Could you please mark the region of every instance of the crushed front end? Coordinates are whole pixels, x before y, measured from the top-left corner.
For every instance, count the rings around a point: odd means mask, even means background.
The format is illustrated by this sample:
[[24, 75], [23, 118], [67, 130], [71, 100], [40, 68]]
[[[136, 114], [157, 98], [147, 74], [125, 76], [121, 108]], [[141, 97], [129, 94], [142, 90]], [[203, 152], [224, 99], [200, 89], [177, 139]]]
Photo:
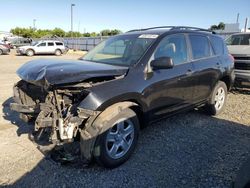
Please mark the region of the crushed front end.
[[11, 109], [20, 113], [20, 118], [26, 122], [34, 120], [34, 130], [35, 140], [39, 141], [42, 139], [49, 144], [55, 144], [59, 145], [66, 142], [71, 142], [78, 138], [79, 134], [78, 130], [83, 128], [85, 121], [90, 117], [87, 115], [79, 112], [78, 107], [79, 103], [88, 95], [87, 87], [89, 87], [85, 84], [57, 87], [46, 90], [45, 88], [29, 83], [21, 79], [14, 87], [14, 99], [15, 103], [11, 103], [10, 106]]

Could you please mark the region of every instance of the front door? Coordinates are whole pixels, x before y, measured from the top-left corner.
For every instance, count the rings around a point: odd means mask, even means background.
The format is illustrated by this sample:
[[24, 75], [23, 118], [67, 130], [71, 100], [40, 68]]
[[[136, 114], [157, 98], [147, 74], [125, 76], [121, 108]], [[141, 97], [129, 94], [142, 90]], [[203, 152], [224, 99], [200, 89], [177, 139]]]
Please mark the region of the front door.
[[42, 42], [36, 45], [38, 46], [35, 47], [35, 51], [37, 54], [41, 54], [46, 53], [47, 47], [47, 43], [46, 42]]
[[174, 63], [174, 67], [169, 69], [165, 69], [153, 70], [153, 76], [147, 80], [149, 86], [144, 90], [143, 94], [148, 104], [150, 110], [150, 114], [156, 118], [160, 118], [167, 114], [188, 106], [192, 104], [193, 96], [193, 91], [195, 83], [193, 77], [193, 66], [191, 62], [189, 62], [189, 57], [187, 47], [187, 42], [185, 34], [175, 34], [173, 35], [169, 35], [162, 39], [152, 56], [150, 61], [157, 58], [164, 57], [171, 57]]

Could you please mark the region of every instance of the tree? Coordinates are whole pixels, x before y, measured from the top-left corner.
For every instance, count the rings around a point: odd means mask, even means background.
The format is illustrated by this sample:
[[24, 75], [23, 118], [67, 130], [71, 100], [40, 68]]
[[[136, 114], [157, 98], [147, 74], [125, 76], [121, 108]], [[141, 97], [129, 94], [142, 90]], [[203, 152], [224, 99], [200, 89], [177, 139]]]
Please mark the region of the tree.
[[110, 34], [110, 30], [108, 29], [104, 29], [106, 30], [103, 30], [100, 32], [102, 36], [109, 36]]
[[87, 32], [88, 33], [84, 33], [83, 36], [84, 37], [90, 37], [91, 35], [91, 34]]
[[31, 28], [23, 28], [17, 27], [9, 31], [15, 35], [21, 36], [26, 38], [28, 37], [35, 38], [39, 38], [47, 36], [51, 36], [66, 37], [88, 37], [105, 36], [109, 36], [116, 35], [121, 33], [121, 31], [116, 29], [112, 30], [107, 29], [103, 30], [99, 33], [94, 32], [90, 33], [85, 33], [83, 34], [79, 32], [70, 32], [72, 31], [66, 32], [60, 28], [55, 28], [52, 30], [45, 29], [41, 29], [35, 30], [30, 27]]
[[102, 36], [111, 36], [116, 35], [122, 33], [120, 30], [114, 29], [115, 30], [104, 29], [106, 30], [102, 30], [101, 33]]
[[68, 37], [81, 37], [84, 35], [79, 32], [74, 32], [68, 31], [70, 32], [67, 32], [65, 36]]
[[221, 21], [218, 25], [218, 29], [220, 30], [224, 30], [225, 28], [225, 24], [222, 22]]
[[64, 37], [65, 35], [65, 31], [59, 28], [55, 28], [55, 29], [51, 31], [52, 35], [55, 35], [60, 37]]
[[222, 22], [221, 22], [217, 25], [211, 25], [209, 29], [212, 30], [224, 30], [225, 28], [225, 24]]

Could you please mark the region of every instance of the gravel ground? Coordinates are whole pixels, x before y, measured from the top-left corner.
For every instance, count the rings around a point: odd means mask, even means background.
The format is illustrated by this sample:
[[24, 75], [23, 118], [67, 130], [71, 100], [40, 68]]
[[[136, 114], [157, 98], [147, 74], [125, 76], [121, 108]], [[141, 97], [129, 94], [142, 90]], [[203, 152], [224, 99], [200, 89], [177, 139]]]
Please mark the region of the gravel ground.
[[[240, 167], [250, 156], [250, 91], [236, 91], [229, 94], [227, 106], [224, 112], [219, 117], [213, 117], [207, 116], [204, 112], [195, 110], [172, 117], [153, 124], [142, 130], [140, 136], [138, 146], [135, 152], [127, 163], [115, 169], [109, 170], [93, 164], [89, 167], [84, 167], [80, 164], [64, 165], [60, 165], [44, 157], [37, 149], [35, 145], [27, 137], [27, 133], [30, 129], [26, 124], [17, 119], [17, 114], [9, 111], [8, 105], [11, 100], [9, 98], [12, 94], [11, 88], [13, 83], [19, 80], [15, 74], [16, 69], [30, 58], [15, 56], [13, 54], [9, 56], [0, 57], [0, 80], [2, 84], [0, 87], [0, 101], [3, 105], [0, 120], [0, 147], [1, 151], [0, 156], [0, 185], [4, 185], [16, 187], [87, 187], [210, 187], [230, 187], [232, 184]], [[59, 58], [76, 59], [80, 56], [70, 54]], [[42, 56], [42, 58], [58, 58], [51, 56]]]

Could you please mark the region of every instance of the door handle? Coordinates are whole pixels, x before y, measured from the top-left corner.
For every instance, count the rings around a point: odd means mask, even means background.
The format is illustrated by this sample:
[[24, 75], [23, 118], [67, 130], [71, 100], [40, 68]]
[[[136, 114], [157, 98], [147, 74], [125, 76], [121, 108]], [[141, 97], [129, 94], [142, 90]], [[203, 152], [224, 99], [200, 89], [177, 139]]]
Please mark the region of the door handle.
[[193, 71], [190, 69], [188, 69], [186, 73], [187, 76], [189, 76], [193, 74]]
[[218, 61], [216, 64], [216, 68], [220, 68], [221, 66], [221, 65]]

